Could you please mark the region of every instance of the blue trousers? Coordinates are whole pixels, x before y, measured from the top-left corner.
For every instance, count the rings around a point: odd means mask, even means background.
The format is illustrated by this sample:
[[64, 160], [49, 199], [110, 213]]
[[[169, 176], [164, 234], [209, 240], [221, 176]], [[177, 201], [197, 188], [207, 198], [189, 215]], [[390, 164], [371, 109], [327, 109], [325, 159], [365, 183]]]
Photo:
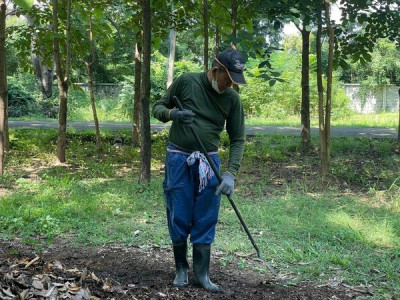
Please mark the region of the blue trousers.
[[[171, 143], [168, 143], [168, 148], [178, 152], [171, 152], [167, 151], [165, 165], [165, 178], [163, 185], [165, 195], [168, 226], [170, 236], [173, 243], [185, 242], [190, 234], [191, 243], [206, 244], [211, 244], [215, 237], [216, 226], [220, 207], [221, 195], [216, 196], [215, 193], [218, 183], [218, 179], [215, 175], [209, 180], [205, 188], [199, 193], [199, 160], [190, 166], [187, 163], [187, 159], [192, 152], [181, 148]], [[220, 166], [220, 160], [217, 153], [210, 156], [219, 171]]]

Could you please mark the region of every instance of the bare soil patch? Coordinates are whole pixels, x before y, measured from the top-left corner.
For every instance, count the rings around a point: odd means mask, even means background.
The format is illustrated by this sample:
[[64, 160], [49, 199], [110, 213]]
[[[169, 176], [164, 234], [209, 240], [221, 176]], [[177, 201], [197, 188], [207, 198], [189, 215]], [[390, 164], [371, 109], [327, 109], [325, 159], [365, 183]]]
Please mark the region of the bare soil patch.
[[[318, 284], [310, 282], [299, 283], [295, 285], [285, 285], [277, 282], [268, 274], [261, 274], [249, 269], [239, 270], [234, 262], [223, 266], [219, 261], [220, 257], [216, 255], [212, 259], [211, 272], [212, 280], [223, 287], [224, 292], [219, 294], [212, 294], [191, 285], [187, 288], [179, 289], [172, 286], [174, 275], [173, 255], [171, 249], [152, 246], [143, 247], [120, 245], [107, 245], [96, 247], [71, 246], [69, 241], [56, 241], [52, 244], [43, 247], [39, 254], [35, 252], [39, 245], [31, 246], [23, 243], [19, 240], [12, 241], [0, 241], [0, 299], [352, 299], [361, 294], [350, 287], [340, 284]], [[19, 293], [25, 298], [18, 298]]]

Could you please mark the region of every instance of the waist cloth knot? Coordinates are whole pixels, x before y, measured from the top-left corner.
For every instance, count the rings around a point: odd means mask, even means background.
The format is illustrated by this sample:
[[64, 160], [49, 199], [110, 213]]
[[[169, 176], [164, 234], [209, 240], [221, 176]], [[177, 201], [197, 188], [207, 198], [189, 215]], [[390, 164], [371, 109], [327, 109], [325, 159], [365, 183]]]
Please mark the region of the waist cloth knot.
[[[214, 173], [205, 155], [199, 151], [195, 151], [191, 153], [175, 149], [166, 148], [168, 152], [178, 153], [181, 154], [189, 156], [186, 160], [188, 166], [194, 165], [193, 164], [197, 161], [199, 161], [199, 189], [198, 191], [200, 192], [205, 189], [207, 185], [209, 180], [214, 176]], [[207, 154], [209, 155], [213, 155], [218, 153], [217, 152], [211, 152]]]

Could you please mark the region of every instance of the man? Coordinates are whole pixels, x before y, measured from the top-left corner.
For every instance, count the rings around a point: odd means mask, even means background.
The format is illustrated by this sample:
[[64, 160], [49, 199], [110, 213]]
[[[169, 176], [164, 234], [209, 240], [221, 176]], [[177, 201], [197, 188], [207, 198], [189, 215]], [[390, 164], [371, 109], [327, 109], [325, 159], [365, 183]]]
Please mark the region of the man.
[[[211, 245], [215, 236], [215, 230], [220, 206], [221, 194], [233, 194], [235, 176], [239, 168], [244, 146], [244, 112], [238, 93], [232, 88], [232, 84], [246, 84], [243, 74], [244, 62], [242, 54], [238, 51], [231, 49], [219, 53], [213, 62], [212, 69], [202, 73], [186, 73], [177, 78], [172, 84], [165, 95], [153, 105], [153, 116], [163, 122], [173, 121], [169, 134], [165, 166], [165, 178], [163, 185], [166, 201], [168, 227], [173, 246], [176, 270], [176, 275], [173, 285], [177, 287], [186, 287], [188, 283], [187, 241], [188, 235], [193, 245], [193, 283], [211, 292], [221, 292], [221, 287], [211, 282], [209, 276], [210, 254]], [[217, 152], [221, 133], [225, 125], [230, 141], [230, 150], [227, 170], [222, 176], [222, 182], [218, 186], [218, 180], [207, 161], [200, 147], [192, 133], [190, 126], [195, 130], [218, 170], [220, 166], [220, 160]], [[173, 99], [175, 95], [180, 101], [184, 109], [180, 111], [176, 106]]]

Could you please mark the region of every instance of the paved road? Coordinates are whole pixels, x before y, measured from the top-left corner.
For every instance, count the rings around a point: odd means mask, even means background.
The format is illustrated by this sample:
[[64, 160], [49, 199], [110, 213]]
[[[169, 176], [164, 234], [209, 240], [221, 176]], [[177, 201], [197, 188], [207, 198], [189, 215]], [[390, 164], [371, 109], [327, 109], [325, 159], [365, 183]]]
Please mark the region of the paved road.
[[[390, 128], [361, 128], [339, 127], [331, 127], [331, 136], [347, 137], [351, 136], [356, 137], [381, 138], [397, 138], [397, 130]], [[263, 134], [268, 134], [277, 133], [291, 135], [300, 135], [301, 130], [300, 127], [290, 126], [246, 126], [246, 135]], [[40, 121], [9, 121], [10, 128], [58, 128], [58, 122]], [[131, 123], [101, 123], [99, 128], [106, 128], [114, 130], [131, 128]], [[77, 130], [90, 129], [94, 129], [94, 123], [88, 122], [68, 122], [68, 127], [71, 126]], [[170, 124], [151, 124], [151, 130], [158, 131], [169, 128]], [[318, 127], [312, 127], [311, 132], [312, 135], [319, 135]]]

